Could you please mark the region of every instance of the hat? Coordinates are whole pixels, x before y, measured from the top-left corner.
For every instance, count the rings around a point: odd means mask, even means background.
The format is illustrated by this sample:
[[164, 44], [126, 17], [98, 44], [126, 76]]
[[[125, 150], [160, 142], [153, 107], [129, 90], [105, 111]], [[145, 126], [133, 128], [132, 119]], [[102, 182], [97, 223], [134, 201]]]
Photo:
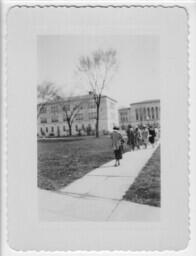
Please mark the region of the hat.
[[119, 130], [119, 127], [115, 126], [114, 125], [113, 130]]

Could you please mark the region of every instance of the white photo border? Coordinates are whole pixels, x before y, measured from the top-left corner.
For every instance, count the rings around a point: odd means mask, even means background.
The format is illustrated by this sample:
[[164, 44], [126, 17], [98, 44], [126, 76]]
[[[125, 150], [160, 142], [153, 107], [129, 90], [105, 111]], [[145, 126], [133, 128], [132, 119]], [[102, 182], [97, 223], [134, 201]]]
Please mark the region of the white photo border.
[[[9, 149], [9, 142], [11, 147], [12, 144], [12, 147], [17, 146], [21, 146], [14, 133], [14, 130], [20, 131], [16, 129], [12, 130], [14, 128], [16, 128], [17, 127], [12, 125], [14, 124], [21, 125], [17, 122], [16, 121], [15, 119], [13, 124], [13, 119], [10, 126], [10, 118], [8, 117], [8, 166], [11, 165], [9, 169], [9, 170], [13, 170], [13, 167], [16, 166], [16, 162], [12, 161], [12, 163], [9, 159], [13, 159], [14, 151], [15, 153], [17, 152], [13, 149], [11, 148], [10, 150], [11, 154], [10, 156]], [[13, 104], [15, 104], [14, 100], [19, 100], [18, 95], [21, 99], [21, 91], [17, 89], [17, 91], [14, 91], [12, 86], [12, 90], [10, 92], [9, 90], [9, 76], [10, 78], [9, 69], [9, 41], [8, 44], [8, 107], [9, 105], [8, 111], [8, 115], [12, 116], [13, 118], [13, 113], [15, 113], [15, 114], [20, 110], [19, 113], [20, 113], [21, 109], [15, 109], [14, 109], [16, 105]], [[107, 241], [107, 243], [106, 247], [101, 248], [99, 248], [93, 245], [93, 247], [87, 247], [90, 245], [85, 244], [85, 240], [83, 244], [79, 243], [75, 244], [74, 246], [76, 246], [76, 250], [120, 250], [141, 250], [137, 247], [138, 245], [139, 244], [135, 245], [132, 244], [129, 248], [130, 244], [121, 244], [119, 248], [111, 247], [107, 247], [109, 245], [109, 241]], [[18, 195], [14, 195], [12, 191], [12, 199], [10, 199], [9, 198], [10, 192], [9, 188], [10, 180], [11, 178], [13, 183], [13, 177], [10, 176], [13, 175], [13, 171], [11, 175], [8, 171], [8, 225], [9, 228], [13, 226], [12, 225], [15, 225], [15, 229], [17, 227], [19, 228], [18, 224], [22, 225], [21, 224], [23, 223], [20, 223], [18, 218], [14, 219], [12, 215], [9, 215], [12, 211], [12, 213], [16, 213], [12, 207], [15, 207], [12, 200], [13, 199], [14, 200], [17, 198], [13, 198]], [[28, 238], [26, 235], [26, 239], [25, 241], [23, 236], [23, 241], [21, 241], [21, 238], [17, 237], [18, 232], [15, 232], [14, 237], [12, 236], [14, 231], [9, 229], [9, 233], [8, 233], [10, 240], [10, 246], [16, 249], [17, 249], [21, 250], [20, 248], [22, 247], [19, 246], [24, 246], [24, 247], [28, 244], [30, 246], [29, 242], [29, 232], [28, 234]], [[186, 77], [185, 80], [187, 81], [184, 89], [182, 88], [184, 90], [185, 94], [183, 104], [182, 103], [181, 107], [183, 107], [182, 111], [179, 113], [184, 113], [184, 116], [182, 116], [182, 119], [187, 122], [186, 117], [187, 119], [188, 114], [187, 113], [188, 108], [187, 104], [188, 92], [188, 78]], [[185, 166], [186, 165], [187, 167], [186, 173], [185, 172], [185, 170], [181, 171], [184, 172], [182, 175], [187, 174], [187, 182], [185, 182], [186, 184], [182, 184], [182, 187], [181, 187], [184, 191], [186, 195], [186, 200], [188, 197], [188, 157], [185, 156], [189, 155], [185, 153], [184, 158], [186, 158], [185, 160], [186, 164], [183, 162], [183, 166]], [[186, 240], [184, 245], [183, 243], [183, 238], [185, 238], [184, 236], [183, 236], [180, 244], [177, 245], [181, 246], [178, 248], [180, 249], [182, 245], [182, 249], [183, 248], [186, 246], [188, 237], [187, 229], [188, 227], [188, 201], [187, 204], [187, 210], [186, 208], [184, 213], [183, 211], [183, 213], [186, 220], [185, 214], [187, 217], [187, 220], [183, 230], [187, 233], [183, 235], [187, 236], [186, 237]], [[62, 246], [56, 249], [49, 246], [49, 245], [49, 241], [47, 239], [47, 244], [43, 245], [39, 244], [40, 248], [39, 246], [37, 250], [42, 250], [48, 247], [49, 248], [45, 250], [52, 250], [50, 251], [57, 250], [75, 250], [72, 246], [66, 248], [62, 248]], [[160, 248], [157, 248], [158, 242], [156, 245], [153, 249], [145, 245], [147, 247], [140, 247], [142, 251], [143, 250], [156, 250], [175, 249], [171, 247], [174, 245], [175, 247], [174, 241], [171, 242], [166, 249], [163, 244], [161, 246], [159, 243]], [[33, 96], [37, 95], [35, 93], [36, 85], [35, 88], [31, 88], [29, 94], [22, 94], [23, 97], [22, 97], [24, 100], [25, 96], [30, 97], [32, 98], [32, 94]], [[59, 231], [61, 232], [62, 230], [62, 223], [55, 223], [50, 224], [50, 226], [51, 230], [53, 230], [55, 224], [56, 225], [57, 225]], [[32, 213], [32, 207], [30, 208], [28, 208], [25, 213], [29, 215], [25, 215], [29, 218]], [[183, 132], [186, 134], [188, 134], [188, 125], [189, 124], [185, 123], [185, 127], [183, 127]], [[183, 145], [186, 145], [184, 149], [182, 150], [185, 152], [187, 151], [188, 153], [188, 146], [187, 141], [182, 140], [186, 143]], [[42, 229], [47, 229], [47, 227], [45, 226], [49, 225], [47, 222], [47, 224], [42, 223], [40, 224], [39, 222], [40, 227], [44, 228]], [[23, 226], [21, 230], [20, 234], [22, 234], [22, 230], [24, 231], [24, 235], [27, 231], [26, 227]], [[177, 116], [176, 117], [175, 121], [177, 121], [177, 125], [181, 124], [182, 120], [179, 120]], [[109, 228], [109, 232], [111, 232], [110, 228], [111, 229], [113, 229], [109, 223], [109, 225], [107, 224], [106, 232], [108, 232], [108, 226]], [[123, 232], [118, 236], [121, 237], [121, 234], [125, 232], [125, 225], [123, 225], [120, 227], [124, 229], [120, 231]], [[103, 229], [101, 229], [99, 234], [98, 237], [96, 235], [96, 238], [101, 237], [103, 234]], [[86, 230], [85, 230], [84, 234], [83, 232], [80, 233], [81, 237], [85, 236], [87, 234]], [[8, 17], [8, 42], [9, 40], [9, 15]], [[30, 116], [34, 118], [35, 113], [32, 112], [32, 110], [31, 108]], [[30, 230], [33, 231], [36, 233], [34, 227], [31, 226], [31, 228], [33, 228], [29, 230], [29, 226], [28, 228], [28, 232], [31, 231]], [[26, 188], [29, 194], [32, 192], [29, 185], [28, 189], [26, 186]], [[79, 231], [75, 224], [73, 230], [78, 232]], [[22, 162], [18, 161], [19, 166], [23, 166], [23, 164]], [[32, 99], [28, 98], [28, 103], [29, 101], [31, 105], [32, 103]], [[174, 90], [171, 87], [171, 90], [170, 94], [172, 95], [175, 92], [171, 91]], [[153, 241], [155, 245], [156, 235], [154, 234], [155, 236], [153, 237], [154, 241]], [[150, 225], [146, 225], [148, 226], [145, 226], [146, 229], [150, 229]], [[117, 244], [117, 240], [113, 240], [115, 246]], [[11, 59], [13, 56], [13, 50], [12, 48], [12, 53], [10, 56]], [[35, 250], [35, 248], [31, 247], [29, 247], [30, 249], [31, 250]], [[162, 234], [163, 238], [165, 237], [164, 231]], [[182, 96], [183, 95], [178, 95], [179, 97], [177, 100], [179, 101], [180, 96]], [[13, 145], [13, 140], [11, 139], [15, 139], [15, 143]], [[21, 192], [21, 199], [24, 200], [22, 197], [22, 189]], [[73, 239], [76, 234], [75, 231], [73, 235]], [[119, 233], [120, 226], [117, 227]], [[21, 9], [25, 7], [22, 7], [17, 10], [23, 10]], [[185, 75], [187, 76], [188, 73], [186, 69], [186, 73]], [[165, 122], [167, 121], [163, 120], [163, 118], [165, 117], [162, 117], [162, 121]], [[28, 128], [30, 127], [30, 123], [28, 123]], [[11, 99], [9, 102], [10, 97], [10, 93], [11, 93]], [[165, 159], [164, 158], [163, 154], [161, 159]], [[26, 250], [26, 248], [22, 248], [23, 251], [24, 250]], [[12, 10], [10, 13], [14, 10], [16, 10], [17, 9], [12, 9]], [[188, 38], [188, 32], [185, 33], [187, 33], [186, 35]], [[25, 181], [25, 179], [27, 177], [23, 176]], [[149, 8], [148, 5], [147, 7], [143, 7], [145, 8]], [[35, 96], [33, 99], [36, 101]], [[98, 225], [97, 227], [100, 226], [100, 222]], [[27, 37], [29, 36], [31, 37], [30, 33]], [[163, 112], [163, 106], [161, 111]], [[30, 174], [24, 174], [28, 176]], [[10, 217], [11, 219], [11, 225], [10, 223]], [[84, 228], [85, 227], [86, 228], [86, 225], [82, 227]], [[33, 244], [35, 243], [35, 240], [34, 239]], [[174, 8], [179, 8], [177, 7], [171, 7]], [[168, 102], [172, 103], [167, 99], [168, 100], [167, 104]], [[171, 149], [170, 147], [170, 152], [172, 152]], [[187, 12], [186, 14], [186, 19], [187, 17]], [[163, 133], [162, 135], [162, 140], [163, 138]], [[184, 177], [186, 180], [186, 175]], [[14, 182], [15, 184], [16, 180], [14, 180]], [[26, 190], [23, 190], [23, 194], [24, 192]], [[24, 201], [23, 202], [22, 201], [24, 207]], [[27, 205], [25, 202], [25, 206], [27, 206]], [[35, 206], [35, 205], [33, 202], [33, 206]], [[31, 242], [32, 242], [32, 236], [31, 238]], [[160, 7], [155, 7], [158, 8], [162, 8]], [[187, 45], [186, 52], [188, 47]], [[180, 167], [179, 165], [179, 168], [183, 167], [182, 166]], [[29, 33], [31, 32], [33, 31], [29, 31]], [[186, 64], [187, 62], [188, 60], [186, 60]], [[32, 125], [36, 125], [36, 123]], [[180, 130], [181, 132], [181, 128], [179, 128]], [[174, 136], [174, 140], [175, 142], [175, 138]], [[187, 136], [185, 139], [187, 140]], [[183, 187], [183, 185], [185, 185], [185, 187]], [[176, 241], [177, 243], [180, 241]], [[13, 79], [16, 81], [18, 80]], [[99, 7], [98, 7], [96, 8], [101, 8]], [[135, 7], [133, 8], [138, 8], [136, 7]], [[20, 60], [21, 62], [23, 61], [21, 60]], [[19, 67], [17, 68], [22, 68], [20, 67]], [[179, 107], [180, 105], [180, 104], [178, 105]], [[169, 112], [166, 113], [169, 114]], [[28, 160], [30, 159], [28, 158], [27, 158]], [[33, 199], [35, 199], [34, 196]], [[16, 207], [19, 208], [19, 206]], [[73, 243], [73, 242], [74, 241], [70, 242]], [[13, 243], [17, 242], [16, 243], [16, 244]], [[188, 66], [187, 64], [186, 67]], [[162, 98], [161, 101], [162, 103]], [[22, 121], [21, 124], [22, 126]], [[91, 232], [88, 234], [89, 235]], [[187, 55], [186, 58], [187, 59]]]

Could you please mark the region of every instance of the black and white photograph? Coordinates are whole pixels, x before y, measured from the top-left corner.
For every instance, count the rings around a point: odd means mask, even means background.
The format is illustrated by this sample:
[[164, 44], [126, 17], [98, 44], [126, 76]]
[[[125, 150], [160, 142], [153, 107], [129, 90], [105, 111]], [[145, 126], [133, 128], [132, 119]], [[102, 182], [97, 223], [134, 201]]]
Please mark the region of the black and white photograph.
[[77, 6], [36, 6], [27, 8], [17, 6], [9, 11], [7, 37], [7, 52], [8, 140], [7, 210], [8, 240], [11, 248], [19, 250], [43, 251], [106, 250], [158, 250], [156, 251], [185, 249], [189, 240], [189, 233], [188, 116], [188, 16], [185, 8], [177, 6], [81, 6]]
[[75, 35], [60, 36], [39, 36], [37, 40], [38, 57], [37, 114], [38, 172], [38, 184], [40, 196], [40, 217], [44, 220], [79, 220], [102, 221], [159, 220], [161, 201], [160, 189], [161, 185], [160, 172], [160, 110], [159, 37], [155, 35], [97, 35]]

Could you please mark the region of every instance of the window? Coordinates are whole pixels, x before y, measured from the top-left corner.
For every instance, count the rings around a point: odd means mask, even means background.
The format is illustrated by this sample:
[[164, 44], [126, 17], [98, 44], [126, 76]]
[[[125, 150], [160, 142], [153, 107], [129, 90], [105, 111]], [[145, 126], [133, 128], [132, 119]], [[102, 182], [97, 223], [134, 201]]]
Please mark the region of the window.
[[156, 107], [156, 118], [158, 121], [159, 118], [158, 107]]
[[143, 108], [144, 121], [145, 119], [146, 121], [146, 108]]
[[78, 131], [78, 125], [75, 125], [75, 130]]
[[48, 112], [47, 111], [47, 107], [45, 106], [41, 106], [40, 109], [40, 114]]
[[63, 107], [63, 111], [70, 111], [70, 105], [69, 104], [65, 104]]
[[63, 127], [63, 131], [65, 132], [66, 131], [66, 127], [64, 125]]
[[54, 127], [52, 125], [51, 130], [51, 132], [54, 132]]
[[148, 120], [151, 119], [150, 110], [148, 107], [147, 110], [148, 114], [147, 118]]
[[152, 106], [151, 110], [152, 114], [152, 118], [154, 121], [154, 108]]
[[61, 127], [57, 126], [57, 135], [60, 136], [60, 128]]
[[48, 132], [48, 127], [46, 127], [46, 132]]
[[47, 123], [47, 118], [45, 118], [41, 117], [40, 122], [43, 123]]
[[83, 115], [80, 113], [79, 112], [76, 116], [76, 120], [79, 121], [83, 120]]
[[58, 118], [58, 116], [54, 115], [51, 117], [51, 122], [55, 123], [59, 121]]
[[136, 116], [136, 121], [140, 120], [139, 119], [138, 109], [135, 110]]
[[81, 110], [85, 109], [85, 105], [84, 104], [80, 104], [80, 108], [79, 106], [80, 110]]
[[52, 105], [51, 108], [51, 112], [54, 113], [58, 112], [58, 105]]
[[[121, 122], [128, 122], [128, 116], [127, 112], [122, 112], [121, 115]], [[113, 113], [113, 118], [115, 118], [115, 113]]]
[[90, 113], [89, 114], [89, 119], [92, 119], [90, 120], [95, 119], [96, 119], [96, 115], [97, 117], [96, 112], [92, 112]]
[[142, 109], [141, 107], [139, 113], [140, 111], [140, 121], [143, 121], [143, 116]]
[[95, 102], [89, 102], [88, 107], [90, 109], [95, 109], [96, 107], [96, 106]]

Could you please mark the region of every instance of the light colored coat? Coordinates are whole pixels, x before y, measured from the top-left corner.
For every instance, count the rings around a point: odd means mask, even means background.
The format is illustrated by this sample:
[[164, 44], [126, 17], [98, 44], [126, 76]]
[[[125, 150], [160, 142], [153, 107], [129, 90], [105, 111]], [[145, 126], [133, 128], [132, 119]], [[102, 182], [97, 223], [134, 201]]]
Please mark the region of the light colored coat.
[[148, 142], [149, 134], [148, 129], [144, 129], [142, 132], [142, 135], [143, 143], [147, 144]]
[[112, 141], [112, 146], [114, 150], [118, 150], [120, 148], [122, 140], [122, 136], [120, 132], [118, 130], [114, 130], [111, 135]]

